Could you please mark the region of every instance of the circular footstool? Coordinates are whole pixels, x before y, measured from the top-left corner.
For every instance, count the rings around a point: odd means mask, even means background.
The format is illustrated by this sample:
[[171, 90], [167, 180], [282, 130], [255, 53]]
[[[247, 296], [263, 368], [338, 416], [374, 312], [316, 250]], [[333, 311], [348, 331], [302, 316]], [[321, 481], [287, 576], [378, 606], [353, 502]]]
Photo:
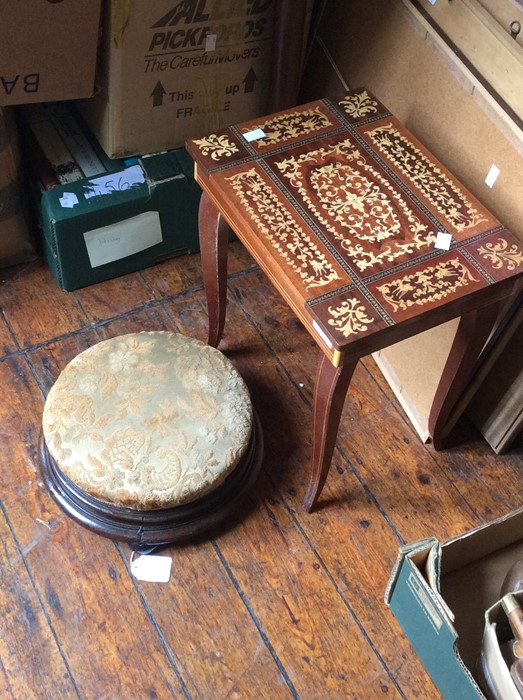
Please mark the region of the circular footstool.
[[79, 523], [104, 536], [128, 542], [136, 549], [145, 549], [191, 537], [208, 530], [234, 511], [240, 497], [253, 483], [260, 469], [263, 449], [261, 431], [244, 381], [232, 364], [221, 352], [195, 339], [174, 333], [160, 332], [127, 334], [101, 342], [79, 354], [66, 366], [49, 392], [43, 412], [41, 449], [42, 473], [51, 494], [63, 510]]

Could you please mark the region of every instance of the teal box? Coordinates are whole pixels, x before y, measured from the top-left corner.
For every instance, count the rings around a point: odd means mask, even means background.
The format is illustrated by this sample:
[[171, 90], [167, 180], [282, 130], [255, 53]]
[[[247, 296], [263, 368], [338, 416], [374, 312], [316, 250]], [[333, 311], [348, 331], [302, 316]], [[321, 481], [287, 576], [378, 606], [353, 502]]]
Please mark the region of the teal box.
[[[445, 700], [483, 700], [494, 697], [502, 697], [511, 700], [520, 697], [510, 675], [510, 670], [500, 650], [513, 636], [500, 604], [500, 591], [506, 575], [514, 562], [523, 559], [523, 508], [491, 523], [454, 538], [442, 544], [435, 538], [424, 539], [401, 547], [387, 587], [385, 601], [396, 617], [417, 654]], [[517, 596], [523, 604], [523, 593]]]
[[58, 186], [42, 193], [39, 212], [42, 251], [60, 287], [64, 290], [69, 291], [142, 269], [174, 256], [198, 251], [198, 208], [201, 191], [193, 176], [193, 161], [184, 149], [137, 158], [129, 164], [112, 160], [112, 171]]

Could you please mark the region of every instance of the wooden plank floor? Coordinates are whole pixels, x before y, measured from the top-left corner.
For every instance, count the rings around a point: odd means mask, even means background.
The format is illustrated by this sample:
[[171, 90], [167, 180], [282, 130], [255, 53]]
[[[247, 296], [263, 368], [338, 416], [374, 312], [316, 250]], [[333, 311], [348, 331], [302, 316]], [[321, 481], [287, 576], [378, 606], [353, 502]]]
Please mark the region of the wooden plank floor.
[[0, 420], [3, 447], [0, 459], [0, 535], [1, 539], [0, 698], [21, 700], [34, 699], [235, 698], [304, 699], [438, 698], [438, 694], [382, 598], [400, 544], [433, 534], [443, 541], [520, 506], [522, 446], [505, 456], [495, 456], [464, 419], [455, 432], [456, 446], [441, 454], [421, 444], [371, 358], [359, 365], [345, 406], [334, 461], [318, 512], [306, 514], [299, 508], [308, 477], [312, 391], [318, 354], [307, 333], [274, 292], [238, 242], [231, 245], [228, 318], [222, 348], [244, 375], [263, 425], [266, 449], [262, 475], [235, 521], [201, 541], [167, 548], [174, 561], [169, 584], [140, 583], [129, 574], [129, 548], [89, 533], [66, 517], [53, 502], [39, 476], [37, 449], [43, 399], [61, 369], [76, 353], [106, 337], [138, 330], [167, 329], [206, 339], [206, 314], [198, 255], [179, 258], [140, 272], [71, 293], [61, 292], [42, 261], [0, 271]]

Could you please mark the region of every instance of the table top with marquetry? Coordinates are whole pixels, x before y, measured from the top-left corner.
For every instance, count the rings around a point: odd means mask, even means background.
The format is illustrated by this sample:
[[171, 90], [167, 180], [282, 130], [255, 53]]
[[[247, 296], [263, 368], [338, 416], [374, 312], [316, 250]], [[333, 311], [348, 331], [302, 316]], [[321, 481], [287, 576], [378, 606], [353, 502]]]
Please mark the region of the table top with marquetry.
[[196, 179], [323, 348], [338, 353], [355, 346], [360, 355], [430, 327], [508, 294], [514, 279], [523, 275], [523, 246], [372, 94], [362, 88], [337, 99], [323, 99], [187, 141], [187, 149], [196, 162]]

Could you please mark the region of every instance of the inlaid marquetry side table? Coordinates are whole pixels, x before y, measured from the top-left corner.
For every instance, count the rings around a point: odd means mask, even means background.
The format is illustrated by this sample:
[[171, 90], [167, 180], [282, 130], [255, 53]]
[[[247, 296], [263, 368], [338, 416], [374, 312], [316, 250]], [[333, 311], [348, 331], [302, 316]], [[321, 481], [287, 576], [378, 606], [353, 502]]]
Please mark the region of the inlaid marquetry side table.
[[314, 390], [312, 464], [303, 507], [307, 510], [314, 508], [328, 474], [345, 397], [356, 364], [361, 357], [459, 316], [458, 330], [431, 408], [428, 427], [436, 449], [441, 449], [448, 432], [454, 406], [471, 373], [473, 365], [494, 326], [503, 301], [518, 291], [523, 273], [523, 249], [516, 238], [468, 192], [384, 106], [366, 90], [356, 90], [337, 100], [323, 99], [188, 141], [187, 148], [195, 161], [195, 175], [203, 191], [200, 207], [200, 239], [204, 280], [209, 310], [209, 344], [219, 344], [225, 320], [228, 230], [230, 226], [323, 351]]

